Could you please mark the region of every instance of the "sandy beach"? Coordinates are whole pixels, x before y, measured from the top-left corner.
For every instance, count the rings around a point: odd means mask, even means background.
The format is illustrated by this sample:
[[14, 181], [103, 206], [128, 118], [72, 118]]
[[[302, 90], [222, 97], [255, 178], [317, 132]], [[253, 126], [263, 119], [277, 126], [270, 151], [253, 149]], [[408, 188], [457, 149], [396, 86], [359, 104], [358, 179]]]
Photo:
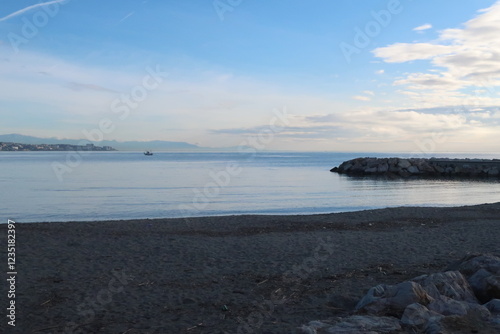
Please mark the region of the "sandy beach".
[[[380, 283], [394, 284], [422, 274], [440, 271], [467, 254], [478, 253], [500, 254], [500, 203], [452, 208], [397, 208], [322, 215], [294, 216], [237, 216], [176, 219], [50, 223], [16, 223], [16, 259], [18, 272], [16, 290], [16, 327], [7, 326], [5, 318], [1, 326], [9, 333], [193, 333], [295, 333], [298, 327], [310, 321], [351, 314], [356, 304], [369, 288]], [[1, 228], [1, 239], [7, 241], [7, 229]], [[7, 259], [7, 247], [2, 247], [2, 258]], [[7, 291], [4, 283], [1, 294], [6, 297]]]

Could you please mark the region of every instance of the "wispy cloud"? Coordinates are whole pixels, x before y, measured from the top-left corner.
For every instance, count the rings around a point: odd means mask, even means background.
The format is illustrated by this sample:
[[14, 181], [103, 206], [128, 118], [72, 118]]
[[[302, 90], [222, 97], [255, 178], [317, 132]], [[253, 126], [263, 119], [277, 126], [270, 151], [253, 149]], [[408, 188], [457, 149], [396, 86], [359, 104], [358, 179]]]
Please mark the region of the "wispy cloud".
[[121, 19], [119, 20], [119, 24], [120, 23], [127, 19], [133, 15], [135, 14], [135, 12], [131, 12], [129, 13]]
[[419, 32], [420, 31], [424, 31], [432, 28], [433, 27], [432, 24], [428, 24], [429, 23], [416, 27], [413, 29], [411, 30]]
[[74, 82], [70, 82], [66, 84], [66, 88], [67, 87], [75, 91], [89, 90], [93, 91], [104, 92], [118, 93], [117, 91], [93, 84], [86, 84]]
[[372, 97], [374, 97], [376, 93], [370, 90], [364, 90], [366, 91], [362, 91], [362, 94], [364, 95], [358, 95], [352, 96], [352, 99], [360, 101], [367, 101], [365, 102], [371, 101]]
[[51, 1], [43, 3], [41, 3], [29, 6], [10, 14], [4, 17], [0, 18], [0, 22], [5, 21], [12, 18], [23, 14], [33, 9], [53, 4], [60, 3], [67, 1], [68, 0], [54, 0], [56, 1]]

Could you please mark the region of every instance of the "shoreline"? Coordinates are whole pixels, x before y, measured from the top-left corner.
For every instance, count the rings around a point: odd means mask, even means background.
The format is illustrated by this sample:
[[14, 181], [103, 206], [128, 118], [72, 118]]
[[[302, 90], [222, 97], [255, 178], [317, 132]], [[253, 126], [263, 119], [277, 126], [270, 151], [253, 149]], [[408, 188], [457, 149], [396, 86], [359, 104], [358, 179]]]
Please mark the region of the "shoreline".
[[[426, 205], [419, 206], [411, 205], [383, 207], [359, 208], [346, 211], [331, 211], [315, 213], [310, 212], [285, 214], [279, 213], [233, 213], [195, 216], [174, 217], [132, 218], [128, 219], [114, 218], [109, 219], [103, 218], [92, 220], [85, 219], [79, 220], [45, 220], [33, 221], [33, 218], [28, 221], [24, 221], [21, 219], [15, 219], [9, 218], [19, 224], [58, 224], [75, 223], [75, 224], [124, 222], [155, 221], [168, 222], [183, 221], [190, 220], [195, 222], [201, 220], [209, 220], [218, 218], [225, 219], [229, 217], [235, 218], [242, 217], [252, 217], [268, 219], [275, 218], [279, 220], [291, 218], [293, 220], [301, 220], [301, 218], [338, 215], [385, 210], [426, 209], [441, 209], [464, 208], [472, 208], [480, 206], [500, 204], [500, 202], [488, 202], [490, 203], [450, 205], [436, 205], [438, 206]], [[379, 177], [383, 178], [386, 176], [374, 175], [376, 176], [365, 176], [371, 179]], [[476, 179], [479, 181], [490, 182], [485, 179]], [[0, 225], [7, 223], [0, 223]]]
[[[311, 321], [351, 314], [355, 305], [368, 289], [380, 283], [395, 284], [419, 275], [439, 271], [470, 253], [487, 253], [500, 255], [500, 203], [471, 206], [438, 208], [432, 207], [403, 207], [329, 214], [281, 216], [250, 215], [194, 218], [150, 219], [82, 222], [20, 223], [16, 228], [17, 268], [19, 281], [16, 296], [19, 307], [16, 328], [28, 333], [64, 333], [65, 328], [73, 326], [73, 332], [88, 333], [237, 333], [247, 327], [255, 333], [298, 333], [297, 328]], [[1, 229], [1, 238], [7, 238], [6, 229]]]

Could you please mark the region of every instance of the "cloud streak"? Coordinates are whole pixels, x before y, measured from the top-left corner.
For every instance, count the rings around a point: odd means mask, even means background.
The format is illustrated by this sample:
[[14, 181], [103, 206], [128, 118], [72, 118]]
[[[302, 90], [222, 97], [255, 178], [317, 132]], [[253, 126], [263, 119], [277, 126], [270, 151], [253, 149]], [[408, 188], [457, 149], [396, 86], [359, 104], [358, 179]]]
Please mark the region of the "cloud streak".
[[430, 29], [433, 27], [432, 24], [426, 24], [419, 26], [414, 28], [414, 29], [411, 30], [415, 31], [422, 31]]
[[41, 3], [29, 6], [10, 14], [4, 17], [0, 18], [0, 22], [2, 22], [23, 14], [27, 12], [40, 7], [47, 6], [52, 4], [61, 3], [66, 1], [68, 0], [54, 0], [56, 1], [51, 1], [43, 3]]
[[121, 19], [120, 18], [119, 23], [123, 22], [124, 21], [130, 17], [135, 14], [135, 12], [131, 12], [129, 13]]
[[86, 84], [74, 82], [68, 82], [65, 86], [75, 91], [89, 90], [92, 91], [102, 92], [119, 93], [115, 90], [110, 89], [100, 86], [101, 85], [90, 84]]

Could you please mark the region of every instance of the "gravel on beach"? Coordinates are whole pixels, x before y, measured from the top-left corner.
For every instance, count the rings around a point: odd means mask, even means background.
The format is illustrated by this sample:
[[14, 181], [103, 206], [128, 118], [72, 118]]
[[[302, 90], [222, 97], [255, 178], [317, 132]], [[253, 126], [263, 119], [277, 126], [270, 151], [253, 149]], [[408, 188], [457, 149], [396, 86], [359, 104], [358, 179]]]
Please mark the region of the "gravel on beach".
[[[298, 327], [310, 321], [351, 314], [355, 305], [371, 287], [380, 283], [394, 284], [425, 273], [437, 272], [468, 254], [481, 253], [500, 255], [500, 203], [474, 206], [445, 208], [407, 207], [319, 215], [275, 216], [256, 215], [173, 219], [47, 223], [16, 223], [16, 327], [8, 326], [6, 316], [0, 327], [4, 333], [143, 333], [296, 333]], [[1, 228], [2, 258], [7, 259], [7, 228]], [[3, 283], [1, 292], [5, 301], [7, 294], [7, 285]]]

